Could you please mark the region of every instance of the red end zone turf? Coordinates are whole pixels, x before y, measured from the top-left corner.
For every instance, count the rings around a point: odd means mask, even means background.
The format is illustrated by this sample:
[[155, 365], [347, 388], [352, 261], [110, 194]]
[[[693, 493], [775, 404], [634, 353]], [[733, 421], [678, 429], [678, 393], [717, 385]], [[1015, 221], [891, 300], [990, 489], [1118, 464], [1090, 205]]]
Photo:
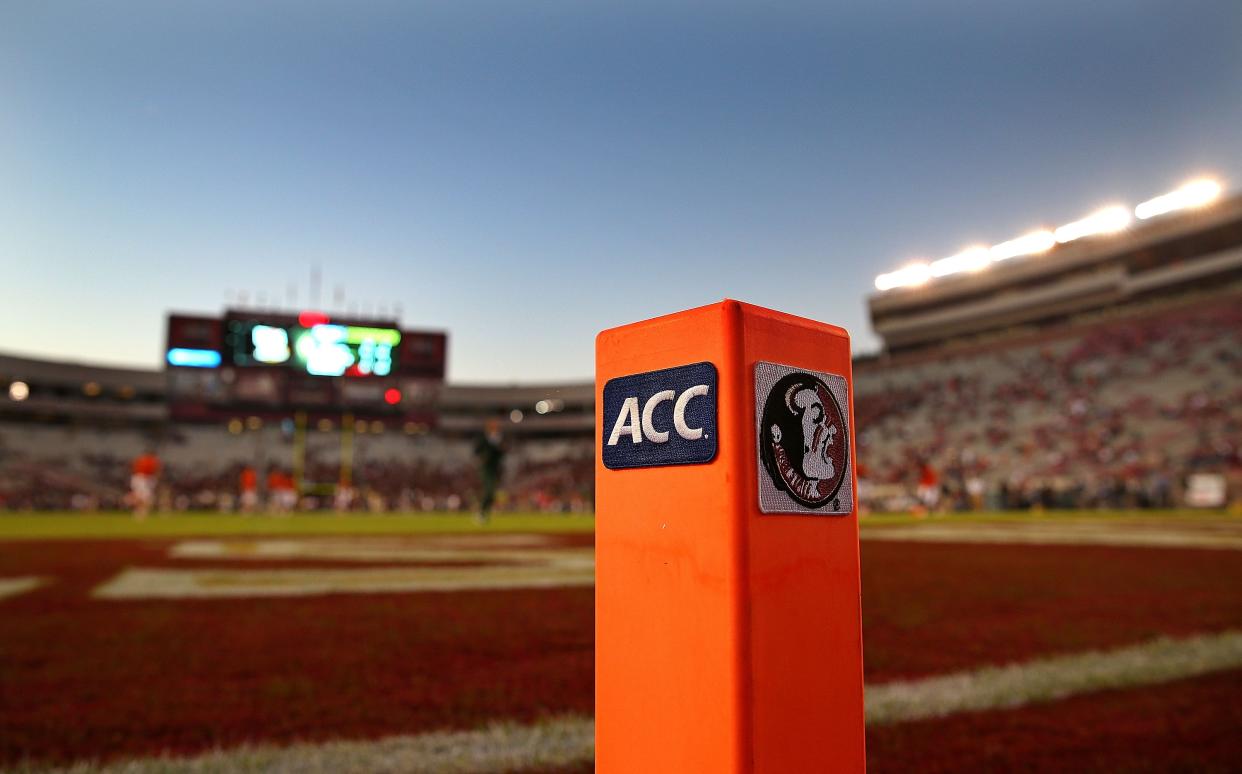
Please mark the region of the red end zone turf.
[[[329, 595], [306, 597], [164, 601], [92, 599], [89, 591], [127, 567], [362, 567], [397, 563], [176, 560], [167, 554], [174, 541], [0, 542], [0, 577], [38, 575], [52, 584], [0, 602], [0, 764], [192, 751], [256, 741], [373, 737], [568, 712], [590, 714], [592, 707], [593, 602], [591, 588]], [[1043, 655], [1130, 644], [1164, 634], [1187, 634], [1242, 626], [1242, 563], [1237, 552], [1095, 547], [863, 543], [864, 628], [869, 682], [939, 673]], [[1146, 698], [1128, 715], [1126, 701], [1108, 705], [1110, 694], [1085, 696], [1052, 705], [869, 729], [869, 757], [878, 768], [925, 768], [954, 759], [946, 756], [985, 729], [1001, 758], [978, 758], [979, 766], [1037, 765], [1043, 748], [1053, 752], [1081, 722], [1097, 723], [1106, 749], [1122, 752], [1125, 728], [1180, 712], [1182, 689], [1215, 708], [1194, 713], [1194, 737], [1216, 739], [1236, 732], [1238, 690], [1209, 690], [1215, 678], [1120, 692]], [[590, 545], [590, 536], [565, 536], [557, 545]], [[1016, 731], [1030, 712], [1029, 736]], [[1066, 709], [1083, 706], [1087, 721]]]
[[994, 712], [965, 714], [941, 720], [868, 728], [868, 770], [874, 774], [885, 772], [1032, 771], [1059, 772], [1143, 772], [1238, 771], [1242, 757], [1242, 672], [1230, 672], [1137, 689], [1112, 691], [1076, 697], [1054, 703]]
[[[0, 575], [40, 575], [57, 578], [50, 586], [0, 603], [0, 762], [15, 762], [27, 757], [48, 760], [194, 750], [254, 741], [371, 737], [445, 727], [473, 727], [502, 717], [529, 721], [549, 712], [591, 712], [593, 669], [593, 597], [591, 588], [407, 594], [345, 594], [308, 597], [164, 601], [91, 599], [89, 590], [127, 565], [204, 566], [203, 562], [167, 560], [168, 543], [7, 544], [0, 548]], [[289, 565], [282, 562], [245, 563], [245, 567]]]
[[862, 543], [864, 640], [868, 683], [948, 672], [1046, 655], [1127, 645], [1163, 635], [1178, 636], [1242, 626], [1242, 553], [1227, 550], [1165, 549], [1093, 546], [906, 543]]

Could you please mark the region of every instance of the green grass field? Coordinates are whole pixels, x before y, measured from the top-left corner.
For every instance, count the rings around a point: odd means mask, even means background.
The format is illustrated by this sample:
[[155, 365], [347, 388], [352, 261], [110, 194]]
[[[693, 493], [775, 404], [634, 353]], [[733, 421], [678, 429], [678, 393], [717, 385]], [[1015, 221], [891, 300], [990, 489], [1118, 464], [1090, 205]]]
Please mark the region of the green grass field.
[[914, 525], [928, 523], [956, 523], [965, 524], [1006, 523], [1018, 521], [1031, 522], [1089, 522], [1122, 519], [1156, 520], [1169, 519], [1188, 522], [1218, 521], [1223, 518], [1238, 518], [1242, 514], [1221, 510], [1183, 508], [1179, 509], [1145, 510], [1058, 510], [1036, 511], [988, 511], [957, 513], [944, 513], [927, 516], [917, 516], [907, 513], [874, 513], [864, 516], [860, 523], [862, 528]]
[[127, 513], [94, 513], [45, 512], [0, 515], [0, 540], [19, 539], [86, 539], [250, 535], [368, 535], [502, 532], [546, 533], [594, 531], [594, 517], [590, 515], [563, 515], [532, 513], [498, 514], [486, 525], [477, 525], [472, 515], [452, 513], [367, 514], [301, 514], [283, 517], [208, 513], [153, 515], [140, 522]]
[[[35, 513], [0, 514], [0, 539], [86, 539], [250, 535], [372, 535], [501, 532], [550, 533], [593, 532], [595, 516], [522, 513], [496, 515], [488, 525], [478, 525], [471, 515], [445, 512], [385, 514], [302, 514], [284, 516], [196, 513], [156, 514], [141, 522], [126, 513], [41, 512]], [[862, 529], [937, 523], [987, 523], [1025, 521], [1097, 521], [1103, 519], [1173, 519], [1190, 522], [1230, 518], [1225, 512], [1185, 510], [1154, 511], [1049, 511], [1041, 513], [1011, 512], [987, 512], [941, 515], [919, 518], [906, 514], [871, 514], [861, 521]]]

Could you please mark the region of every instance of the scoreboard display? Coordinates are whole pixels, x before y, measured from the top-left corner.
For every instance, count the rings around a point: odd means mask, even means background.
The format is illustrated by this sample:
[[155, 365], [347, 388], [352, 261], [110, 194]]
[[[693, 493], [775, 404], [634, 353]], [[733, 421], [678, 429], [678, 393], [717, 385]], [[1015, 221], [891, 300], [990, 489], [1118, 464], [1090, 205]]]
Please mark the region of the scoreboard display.
[[241, 411], [348, 410], [355, 413], [396, 414], [425, 414], [429, 396], [434, 396], [445, 375], [447, 337], [443, 332], [401, 331], [396, 321], [335, 318], [321, 312], [303, 312], [297, 315], [231, 310], [219, 318], [170, 314], [168, 319], [166, 356], [171, 411], [182, 419], [197, 416], [208, 419]]
[[339, 376], [354, 377], [387, 376], [392, 374], [402, 335], [398, 329], [322, 322], [305, 326], [300, 323], [289, 325], [251, 319], [225, 319], [223, 362], [240, 367], [281, 366], [314, 376]]

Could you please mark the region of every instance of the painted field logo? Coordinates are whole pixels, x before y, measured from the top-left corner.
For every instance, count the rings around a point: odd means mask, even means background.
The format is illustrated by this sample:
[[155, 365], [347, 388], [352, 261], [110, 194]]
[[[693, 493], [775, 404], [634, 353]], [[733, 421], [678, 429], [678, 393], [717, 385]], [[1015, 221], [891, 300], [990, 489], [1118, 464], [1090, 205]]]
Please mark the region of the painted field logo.
[[760, 510], [765, 513], [849, 513], [853, 507], [852, 481], [849, 469], [849, 430], [846, 413], [848, 398], [845, 379], [836, 375], [807, 371], [769, 363], [757, 363], [755, 372], [757, 429], [759, 448], [759, 488]]
[[606, 383], [603, 392], [602, 458], [606, 467], [612, 469], [705, 463], [714, 459], [717, 449], [717, 372], [714, 364], [705, 362], [615, 378]]

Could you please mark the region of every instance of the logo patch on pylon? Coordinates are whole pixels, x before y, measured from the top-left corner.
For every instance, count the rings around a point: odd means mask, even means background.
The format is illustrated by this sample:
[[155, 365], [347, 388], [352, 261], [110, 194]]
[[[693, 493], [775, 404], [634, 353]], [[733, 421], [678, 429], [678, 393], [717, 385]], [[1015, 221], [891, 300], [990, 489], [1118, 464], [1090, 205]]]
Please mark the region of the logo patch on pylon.
[[852, 512], [854, 504], [853, 480], [849, 465], [848, 386], [843, 376], [761, 362], [755, 365], [755, 384], [758, 449], [759, 505], [762, 513], [807, 513], [844, 514]]
[[711, 362], [704, 362], [610, 379], [604, 387], [601, 435], [603, 463], [607, 468], [612, 469], [707, 463], [715, 458], [717, 450], [717, 370]]

